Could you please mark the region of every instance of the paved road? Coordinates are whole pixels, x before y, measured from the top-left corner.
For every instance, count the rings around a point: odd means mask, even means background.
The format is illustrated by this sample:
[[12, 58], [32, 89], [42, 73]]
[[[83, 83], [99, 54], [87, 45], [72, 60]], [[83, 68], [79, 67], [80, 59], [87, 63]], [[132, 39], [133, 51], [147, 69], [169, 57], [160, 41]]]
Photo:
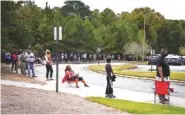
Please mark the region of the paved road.
[[[71, 66], [75, 72], [79, 72], [80, 74], [87, 82], [91, 87], [89, 89], [85, 88], [84, 88], [82, 84], [80, 84], [80, 89], [78, 89], [74, 88], [74, 84], [73, 86], [68, 86], [68, 84], [61, 84], [61, 80], [64, 75], [64, 69], [66, 65], [67, 64], [62, 64], [60, 65], [59, 66], [59, 72], [60, 70], [59, 77], [59, 90], [62, 91], [75, 94], [82, 96], [104, 96], [105, 89], [106, 83], [106, 79], [104, 74], [102, 74], [90, 71], [85, 69], [90, 64], [72, 64]], [[137, 79], [127, 78], [118, 77], [115, 82], [114, 85], [114, 89], [115, 93], [114, 93], [117, 97], [118, 98], [122, 99], [126, 99], [134, 101], [147, 102], [153, 102], [153, 92], [152, 88], [154, 87], [154, 82], [149, 80], [141, 80]], [[175, 90], [174, 94], [173, 92], [172, 94], [172, 98], [171, 100], [173, 105], [181, 106], [185, 107], [185, 83], [171, 83], [171, 88], [172, 86]], [[39, 76], [38, 79], [43, 80], [45, 80], [45, 67], [41, 66], [36, 68], [36, 74]], [[52, 82], [47, 82], [47, 83], [52, 85], [53, 89], [55, 86], [55, 81], [50, 81]], [[52, 76], [55, 76], [55, 70], [56, 66], [53, 66], [54, 71], [54, 75]]]
[[[115, 84], [114, 82], [114, 87], [117, 88], [126, 89], [136, 91], [140, 91], [148, 93], [152, 93], [153, 92], [152, 88], [154, 87], [154, 82], [150, 80], [143, 80], [128, 78], [118, 77], [116, 80]], [[79, 64], [73, 64], [72, 67], [75, 72], [79, 72], [81, 76], [83, 76], [87, 82], [88, 81], [91, 85], [98, 85], [104, 87], [106, 86], [105, 74], [102, 74], [94, 72], [87, 70], [87, 68], [89, 64], [83, 64], [77, 65]], [[171, 83], [171, 88], [172, 86], [175, 90], [175, 91], [172, 95], [177, 97], [181, 97], [185, 98], [185, 83]], [[45, 79], [45, 67], [41, 66], [43, 67], [37, 67], [37, 75], [39, 75], [39, 79]], [[61, 64], [63, 65], [59, 65], [59, 81], [64, 75], [64, 69], [66, 65], [67, 64]], [[54, 72], [54, 77], [55, 75], [55, 66], [53, 66]]]

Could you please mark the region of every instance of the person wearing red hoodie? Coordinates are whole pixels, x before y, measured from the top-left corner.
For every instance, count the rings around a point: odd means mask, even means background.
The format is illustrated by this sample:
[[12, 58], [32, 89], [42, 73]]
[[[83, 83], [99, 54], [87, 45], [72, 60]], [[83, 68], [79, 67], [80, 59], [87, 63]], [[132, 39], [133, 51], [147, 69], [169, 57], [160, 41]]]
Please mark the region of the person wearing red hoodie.
[[13, 68], [16, 72], [17, 74], [18, 72], [18, 66], [17, 68], [18, 64], [18, 57], [16, 52], [15, 52], [11, 55], [12, 63], [11, 71], [13, 71]]

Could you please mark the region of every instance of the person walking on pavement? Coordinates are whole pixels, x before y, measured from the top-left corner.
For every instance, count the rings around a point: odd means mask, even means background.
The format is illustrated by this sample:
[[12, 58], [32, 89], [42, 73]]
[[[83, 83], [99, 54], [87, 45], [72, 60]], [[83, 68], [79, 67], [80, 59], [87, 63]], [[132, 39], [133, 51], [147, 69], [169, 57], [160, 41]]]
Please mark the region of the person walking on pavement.
[[[170, 68], [168, 64], [165, 60], [165, 58], [168, 54], [168, 51], [166, 49], [162, 49], [159, 56], [157, 57], [156, 62], [156, 69], [157, 67], [156, 76], [156, 80], [161, 81], [169, 81], [170, 72]], [[165, 97], [164, 95], [161, 95], [159, 96], [160, 100], [161, 103], [165, 103], [165, 101], [168, 101]]]
[[49, 80], [49, 77], [48, 76], [50, 72], [50, 80], [55, 80], [53, 79], [52, 78], [53, 72], [52, 63], [52, 59], [51, 54], [49, 50], [46, 50], [45, 58], [46, 62], [46, 80]]
[[113, 91], [112, 84], [113, 80], [112, 82], [112, 77], [114, 76], [112, 68], [110, 62], [111, 64], [111, 57], [107, 57], [106, 61], [107, 63], [105, 66], [106, 74], [106, 78], [107, 82], [106, 91], [105, 90], [106, 97], [110, 98], [114, 98], [117, 97], [113, 95]]

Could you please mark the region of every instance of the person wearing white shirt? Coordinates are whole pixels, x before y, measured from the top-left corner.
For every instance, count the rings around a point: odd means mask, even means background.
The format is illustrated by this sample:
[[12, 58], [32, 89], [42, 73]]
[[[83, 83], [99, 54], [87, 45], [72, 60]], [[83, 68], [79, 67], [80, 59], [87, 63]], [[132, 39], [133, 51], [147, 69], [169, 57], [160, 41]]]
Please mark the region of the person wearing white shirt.
[[29, 51], [26, 59], [28, 72], [28, 76], [30, 77], [31, 75], [30, 71], [32, 71], [32, 77], [36, 77], [35, 74], [34, 66], [35, 58], [34, 54], [30, 52]]

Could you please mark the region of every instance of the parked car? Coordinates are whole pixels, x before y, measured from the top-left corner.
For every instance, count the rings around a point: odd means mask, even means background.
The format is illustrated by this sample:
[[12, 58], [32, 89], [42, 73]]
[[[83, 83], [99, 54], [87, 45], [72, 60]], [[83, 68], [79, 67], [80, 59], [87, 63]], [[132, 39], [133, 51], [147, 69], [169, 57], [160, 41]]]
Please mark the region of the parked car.
[[155, 65], [156, 63], [156, 58], [159, 56], [149, 56], [148, 61], [148, 65], [152, 65], [151, 64]]
[[184, 65], [184, 61], [182, 56], [176, 55], [175, 56], [174, 55], [170, 61], [170, 64], [175, 65]]
[[185, 56], [182, 56], [183, 64], [184, 66], [185, 64]]
[[174, 54], [169, 54], [165, 59], [165, 60], [170, 66], [172, 63], [172, 56], [173, 58]]

